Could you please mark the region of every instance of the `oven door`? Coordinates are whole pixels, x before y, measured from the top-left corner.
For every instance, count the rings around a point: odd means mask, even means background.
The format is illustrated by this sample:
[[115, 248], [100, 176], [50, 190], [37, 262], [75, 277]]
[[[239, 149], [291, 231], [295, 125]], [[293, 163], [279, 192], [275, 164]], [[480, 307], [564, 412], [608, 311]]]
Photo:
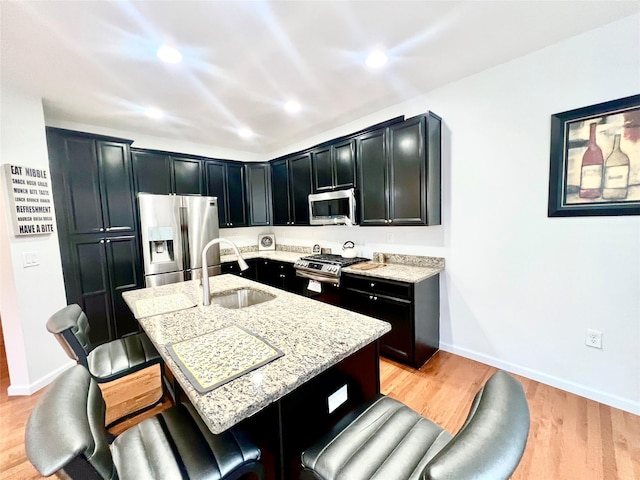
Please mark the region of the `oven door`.
[[340, 299], [339, 278], [326, 276], [302, 270], [296, 270], [296, 276], [309, 280], [306, 285], [303, 292], [304, 296], [326, 303], [333, 305], [340, 306]]

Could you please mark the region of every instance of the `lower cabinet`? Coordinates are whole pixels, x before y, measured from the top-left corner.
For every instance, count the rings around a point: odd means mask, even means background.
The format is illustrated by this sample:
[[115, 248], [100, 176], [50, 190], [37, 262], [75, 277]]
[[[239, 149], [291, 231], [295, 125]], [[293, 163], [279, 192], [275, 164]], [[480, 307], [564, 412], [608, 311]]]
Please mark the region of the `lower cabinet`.
[[95, 345], [110, 341], [139, 330], [138, 323], [122, 297], [122, 292], [143, 287], [138, 257], [137, 239], [135, 235], [103, 237], [88, 236], [84, 238], [76, 238], [71, 241], [70, 249], [71, 262], [67, 263], [64, 268], [67, 288], [67, 303], [78, 303], [88, 317], [90, 326], [90, 340]]
[[240, 276], [293, 293], [302, 294], [304, 290], [305, 281], [295, 275], [295, 267], [291, 263], [274, 260], [264, 259], [248, 259], [249, 270], [241, 271], [236, 261], [222, 263], [222, 274], [229, 273]]
[[221, 268], [221, 274], [234, 274], [252, 280], [257, 280], [257, 275], [258, 259], [249, 259], [245, 261], [249, 267], [248, 269], [243, 271], [241, 270], [237, 261], [229, 262], [222, 263]]
[[408, 283], [351, 274], [343, 274], [341, 280], [341, 307], [389, 322], [393, 329], [380, 339], [380, 350], [382, 354], [407, 364], [418, 369], [439, 349], [439, 274], [417, 283]]

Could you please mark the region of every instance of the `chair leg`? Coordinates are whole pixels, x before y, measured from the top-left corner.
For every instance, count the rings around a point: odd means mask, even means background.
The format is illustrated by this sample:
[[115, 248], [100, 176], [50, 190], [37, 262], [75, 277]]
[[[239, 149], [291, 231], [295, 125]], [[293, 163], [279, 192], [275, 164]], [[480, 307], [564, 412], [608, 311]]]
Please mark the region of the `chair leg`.
[[98, 383], [107, 407], [105, 423], [109, 426], [123, 419], [152, 407], [162, 400], [165, 392], [162, 379], [161, 364], [155, 364], [143, 369], [110, 382]]

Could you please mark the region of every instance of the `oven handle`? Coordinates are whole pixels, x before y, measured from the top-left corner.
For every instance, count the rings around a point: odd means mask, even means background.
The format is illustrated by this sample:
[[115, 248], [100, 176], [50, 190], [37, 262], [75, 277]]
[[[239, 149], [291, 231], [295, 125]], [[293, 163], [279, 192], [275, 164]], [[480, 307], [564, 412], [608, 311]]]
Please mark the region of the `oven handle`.
[[318, 275], [315, 275], [306, 271], [296, 270], [296, 276], [313, 280], [324, 283], [329, 283], [335, 285], [339, 285], [339, 278], [330, 277], [326, 277]]

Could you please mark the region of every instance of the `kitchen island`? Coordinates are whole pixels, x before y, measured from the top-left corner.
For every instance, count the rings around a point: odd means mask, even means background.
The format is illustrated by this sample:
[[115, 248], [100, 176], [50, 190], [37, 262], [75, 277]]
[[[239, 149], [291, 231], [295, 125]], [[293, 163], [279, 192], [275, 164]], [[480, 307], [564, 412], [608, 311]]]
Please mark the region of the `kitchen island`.
[[[267, 463], [274, 462], [270, 478], [294, 478], [299, 453], [343, 416], [379, 392], [379, 354], [376, 340], [391, 329], [388, 323], [232, 275], [211, 277], [210, 291], [213, 295], [234, 289], [249, 288], [273, 295], [273, 299], [246, 308], [230, 309], [212, 302], [210, 306], [202, 306], [202, 289], [198, 280], [126, 292], [123, 297], [158, 350], [184, 392], [212, 432], [219, 433], [239, 423], [245, 424], [258, 435]], [[281, 357], [206, 393], [197, 391], [167, 351], [171, 344], [199, 336], [235, 324], [260, 337], [283, 353]], [[139, 306], [150, 301], [164, 308], [164, 312], [145, 317]]]

